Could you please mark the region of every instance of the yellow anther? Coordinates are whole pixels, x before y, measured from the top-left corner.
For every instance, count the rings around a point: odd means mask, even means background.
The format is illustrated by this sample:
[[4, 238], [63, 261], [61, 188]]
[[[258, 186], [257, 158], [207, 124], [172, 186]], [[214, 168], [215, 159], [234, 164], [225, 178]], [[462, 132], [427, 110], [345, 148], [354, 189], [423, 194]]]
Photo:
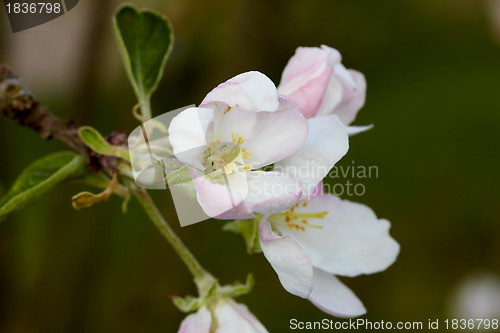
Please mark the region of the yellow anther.
[[244, 139], [238, 134], [240, 133], [235, 132], [231, 135], [232, 137], [232, 142], [238, 144], [236, 145], [241, 145], [244, 141]]
[[248, 159], [252, 157], [252, 154], [248, 152], [244, 151], [246, 152], [243, 152], [243, 156], [242, 154], [243, 159]]
[[249, 172], [250, 171], [252, 170], [252, 166], [249, 164], [244, 164], [243, 166], [245, 167], [245, 171]]
[[[316, 213], [294, 213], [295, 206], [287, 212], [283, 213], [278, 213], [283, 216], [284, 216], [284, 220], [286, 224], [290, 229], [294, 229], [300, 231], [306, 231], [306, 227], [309, 227], [319, 229], [323, 229], [323, 226], [315, 225], [309, 223], [307, 219], [315, 218], [320, 219], [324, 218], [328, 213], [327, 211], [320, 212]], [[304, 204], [301, 205], [305, 208]]]
[[236, 143], [238, 140], [239, 134], [237, 132], [233, 132], [235, 133], [232, 133], [232, 142]]

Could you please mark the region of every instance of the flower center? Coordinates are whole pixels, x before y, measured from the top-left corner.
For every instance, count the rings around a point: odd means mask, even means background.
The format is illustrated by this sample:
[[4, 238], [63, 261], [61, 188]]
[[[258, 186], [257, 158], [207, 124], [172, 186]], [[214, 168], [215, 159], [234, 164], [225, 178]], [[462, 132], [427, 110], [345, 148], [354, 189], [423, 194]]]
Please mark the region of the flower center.
[[203, 163], [208, 173], [218, 172], [217, 174], [221, 173], [229, 175], [235, 172], [247, 172], [252, 170], [252, 167], [248, 164], [244, 163], [244, 159], [252, 158], [252, 154], [239, 147], [245, 141], [236, 131], [232, 135], [232, 142], [230, 143], [221, 142], [219, 138], [214, 139], [209, 145], [203, 156]]
[[309, 223], [309, 219], [322, 219], [329, 213], [326, 211], [314, 213], [304, 213], [296, 212], [295, 210], [302, 207], [304, 208], [308, 206], [308, 201], [303, 200], [298, 203], [288, 211], [286, 212], [274, 214], [270, 216], [269, 221], [273, 224], [278, 224], [283, 225], [293, 230], [301, 231], [305, 232], [307, 227], [318, 229], [323, 229], [323, 226], [316, 225]]

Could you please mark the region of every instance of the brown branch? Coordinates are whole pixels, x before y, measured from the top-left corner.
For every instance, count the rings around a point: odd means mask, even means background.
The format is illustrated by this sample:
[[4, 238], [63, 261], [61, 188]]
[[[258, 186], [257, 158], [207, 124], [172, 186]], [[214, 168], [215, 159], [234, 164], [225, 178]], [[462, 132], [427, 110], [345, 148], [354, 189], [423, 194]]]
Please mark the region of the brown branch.
[[[8, 66], [4, 64], [0, 64], [0, 112], [5, 116], [13, 120], [22, 126], [30, 128], [39, 134], [44, 139], [48, 139], [55, 138], [63, 142], [76, 152], [87, 157], [89, 162], [89, 166], [96, 170], [99, 170], [104, 167], [108, 172], [112, 173], [116, 167], [116, 158], [107, 156], [100, 155], [88, 148], [83, 142], [79, 136], [73, 121], [60, 119], [39, 103], [32, 93], [28, 90], [17, 76], [12, 72]], [[116, 134], [112, 135], [110, 141], [116, 141]], [[113, 142], [113, 144], [124, 144], [123, 139], [118, 142]], [[119, 137], [122, 138], [123, 134]]]

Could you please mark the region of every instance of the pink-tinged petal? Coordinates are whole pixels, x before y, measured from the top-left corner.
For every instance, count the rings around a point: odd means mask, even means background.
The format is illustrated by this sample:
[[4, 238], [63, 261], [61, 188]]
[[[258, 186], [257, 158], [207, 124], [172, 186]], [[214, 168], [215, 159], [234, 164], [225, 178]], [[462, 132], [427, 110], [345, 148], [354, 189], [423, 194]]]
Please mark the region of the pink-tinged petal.
[[323, 44], [321, 45], [321, 49], [329, 54], [328, 65], [329, 66], [333, 67], [334, 66], [341, 63], [342, 59], [342, 57], [339, 51], [336, 49]]
[[303, 85], [287, 95], [287, 96], [293, 100], [299, 105], [300, 109], [305, 117], [310, 118], [315, 116], [319, 109], [327, 92], [328, 84], [334, 68], [327, 68], [323, 73], [316, 77], [311, 79]]
[[268, 332], [262, 324], [258, 320], [248, 309], [245, 305], [239, 304], [231, 300], [222, 300], [217, 303], [214, 312], [214, 314], [218, 324], [218, 327], [215, 332], [220, 333], [266, 333]]
[[[254, 215], [245, 205], [240, 205], [246, 197], [248, 192], [248, 186], [246, 173], [242, 172], [237, 172], [224, 176], [220, 174], [215, 175], [217, 171], [209, 175], [204, 175], [192, 168], [188, 168], [190, 174], [195, 188], [198, 202], [204, 211], [209, 217], [221, 219], [252, 218]], [[217, 180], [212, 179], [215, 176]]]
[[312, 292], [309, 297], [310, 301], [321, 310], [336, 317], [349, 318], [360, 316], [366, 313], [366, 310], [361, 302], [353, 292], [336, 277], [319, 269], [314, 269], [314, 284]]
[[307, 138], [303, 145], [292, 155], [280, 161], [275, 164], [274, 170], [286, 173], [303, 183], [303, 198], [307, 198], [320, 181], [327, 175], [330, 170], [346, 153], [349, 147], [347, 133], [345, 127], [336, 115], [327, 115], [329, 116], [316, 117], [308, 119], [309, 129], [309, 133]]
[[188, 315], [182, 322], [178, 333], [209, 333], [211, 325], [211, 314], [205, 307], [201, 307], [196, 313]]
[[278, 110], [278, 95], [276, 87], [272, 81], [265, 75], [256, 71], [243, 73], [238, 75], [221, 84], [210, 92], [201, 103], [202, 106], [211, 103], [216, 103], [221, 102], [226, 104], [231, 107], [238, 107], [245, 110], [257, 112], [264, 111], [268, 111], [272, 112]]
[[324, 192], [323, 183], [321, 180], [313, 190], [311, 193], [311, 196], [320, 196], [325, 194]]
[[301, 183], [285, 174], [274, 172], [252, 171], [247, 173], [248, 189], [248, 193], [244, 200], [244, 204], [252, 211], [267, 215], [287, 210], [294, 206], [300, 199], [302, 191], [302, 185]]
[[347, 126], [347, 132], [349, 136], [353, 136], [360, 133], [365, 132], [372, 129], [375, 126], [371, 125], [366, 125], [368, 126]]
[[203, 108], [188, 108], [172, 119], [169, 129], [169, 137], [175, 156], [181, 161], [189, 165], [202, 170], [204, 169], [199, 157], [203, 151], [207, 149], [207, 133], [210, 123], [213, 121], [214, 113], [213, 109]]
[[278, 87], [279, 94], [287, 95], [305, 85], [311, 80], [321, 75], [327, 68], [340, 61], [341, 59], [340, 53], [333, 49], [324, 49], [316, 47], [299, 47], [289, 61], [283, 71], [281, 81]]
[[278, 161], [288, 156], [300, 148], [306, 139], [308, 132], [308, 123], [301, 113], [296, 103], [286, 97], [280, 96], [280, 104], [279, 111], [275, 112], [262, 112], [258, 114], [258, 121], [253, 134], [249, 139], [244, 141], [241, 147], [251, 154], [251, 157], [246, 159], [246, 163], [250, 164], [254, 170]]
[[[399, 244], [389, 235], [390, 223], [386, 220], [377, 218], [373, 210], [364, 205], [340, 199], [332, 194], [327, 194], [322, 196], [315, 196], [299, 205], [294, 209], [294, 213], [311, 213], [328, 212], [324, 218], [308, 218], [306, 222], [322, 228], [305, 228], [305, 231], [296, 231], [276, 223], [276, 229], [284, 235], [288, 235], [294, 238], [304, 247], [314, 266], [332, 274], [352, 277], [362, 274], [370, 274], [383, 271], [395, 261], [399, 253]], [[280, 215], [274, 215], [269, 218], [273, 221]]]
[[321, 116], [328, 115], [334, 113], [336, 108], [339, 106], [342, 101], [344, 92], [344, 88], [341, 81], [333, 75], [329, 79], [328, 85], [325, 92], [324, 97], [321, 102], [321, 105], [319, 106], [315, 116]]
[[[319, 115], [329, 113], [337, 114], [344, 124], [348, 125], [354, 121], [358, 112], [364, 106], [366, 95], [366, 81], [363, 74], [354, 70], [346, 70], [344, 66], [340, 64], [335, 67], [325, 98], [324, 105], [321, 106], [317, 114]], [[341, 91], [342, 99], [335, 105], [328, 104], [328, 95], [338, 97], [339, 91]]]
[[231, 209], [214, 217], [215, 218], [221, 220], [245, 219], [248, 219], [255, 218], [255, 214], [253, 212], [245, 203], [246, 202], [242, 202]]
[[366, 95], [366, 82], [365, 78], [363, 74], [357, 71], [353, 70], [348, 70], [355, 83], [354, 89], [346, 89], [346, 93], [344, 94], [342, 102], [338, 105], [334, 112], [340, 117], [344, 124], [348, 125], [354, 121], [359, 110], [364, 106]]
[[290, 236], [278, 236], [274, 234], [269, 223], [265, 217], [261, 221], [259, 228], [260, 232], [260, 244], [265, 256], [276, 272], [283, 287], [289, 292], [299, 297], [306, 298], [310, 295], [313, 285], [313, 268], [309, 257], [300, 243]]

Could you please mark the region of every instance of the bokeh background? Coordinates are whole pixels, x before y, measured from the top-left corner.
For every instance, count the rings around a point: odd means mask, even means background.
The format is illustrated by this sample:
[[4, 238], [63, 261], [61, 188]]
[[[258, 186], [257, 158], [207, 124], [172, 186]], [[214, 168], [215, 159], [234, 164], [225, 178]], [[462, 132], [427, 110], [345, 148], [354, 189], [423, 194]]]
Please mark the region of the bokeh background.
[[[500, 207], [499, 203], [500, 139], [500, 1], [464, 0], [323, 0], [219, 0], [215, 1], [175, 0], [134, 0], [135, 5], [157, 9], [169, 17], [175, 29], [175, 45], [158, 90], [152, 101], [155, 115], [186, 105], [199, 103], [209, 90], [234, 75], [251, 69], [265, 72], [277, 85], [283, 68], [297, 46], [329, 45], [342, 51], [345, 66], [363, 71], [368, 80], [367, 102], [354, 124], [375, 124], [373, 131], [351, 138], [351, 149], [340, 165], [377, 165], [380, 177], [362, 181], [367, 191], [362, 197], [343, 197], [364, 203], [392, 222], [391, 234], [402, 246], [397, 262], [385, 272], [343, 280], [364, 301], [370, 321], [423, 321], [456, 317], [457, 293], [462, 281], [486, 274], [494, 280], [500, 276]], [[85, 188], [64, 186], [31, 206], [12, 214], [0, 226], [0, 332], [175, 332], [184, 316], [171, 303], [170, 296], [196, 293], [189, 273], [135, 202], [130, 203], [128, 215], [120, 212], [120, 198], [75, 213], [71, 206], [71, 196]], [[7, 63], [55, 114], [95, 127], [105, 134], [117, 129], [130, 131], [138, 125], [129, 112], [135, 103], [133, 92], [127, 81], [112, 32], [111, 16], [119, 1], [82, 0], [74, 10], [52, 22], [14, 35], [10, 30], [4, 8], [0, 9], [0, 61]], [[271, 332], [288, 332], [291, 317], [305, 322], [330, 318], [306, 301], [286, 293], [263, 255], [247, 255], [241, 237], [221, 230], [222, 222], [212, 221], [175, 229], [202, 263], [224, 283], [244, 279], [248, 271], [256, 275], [255, 291], [238, 299], [247, 305]], [[48, 153], [66, 148], [59, 142], [44, 142], [34, 133], [0, 117], [0, 192], [4, 192], [28, 163]], [[155, 199], [170, 221], [175, 219], [164, 193], [155, 193]]]

